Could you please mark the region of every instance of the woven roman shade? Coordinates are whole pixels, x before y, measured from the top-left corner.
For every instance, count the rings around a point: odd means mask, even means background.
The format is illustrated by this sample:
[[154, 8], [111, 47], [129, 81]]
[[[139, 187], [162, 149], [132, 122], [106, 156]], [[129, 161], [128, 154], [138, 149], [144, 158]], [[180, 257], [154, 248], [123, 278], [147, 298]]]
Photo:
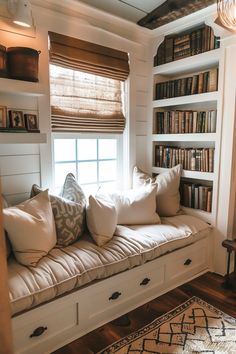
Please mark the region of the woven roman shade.
[[81, 132], [112, 133], [123, 133], [125, 126], [125, 119], [122, 107], [122, 82], [126, 79], [129, 74], [128, 54], [123, 52], [66, 36], [50, 32], [50, 75], [51, 118], [52, 132]]
[[72, 69], [93, 73], [97, 75], [103, 76], [122, 81], [126, 80], [129, 74], [128, 53], [81, 40], [71, 37], [52, 32], [49, 32], [50, 44], [50, 59], [51, 63]]

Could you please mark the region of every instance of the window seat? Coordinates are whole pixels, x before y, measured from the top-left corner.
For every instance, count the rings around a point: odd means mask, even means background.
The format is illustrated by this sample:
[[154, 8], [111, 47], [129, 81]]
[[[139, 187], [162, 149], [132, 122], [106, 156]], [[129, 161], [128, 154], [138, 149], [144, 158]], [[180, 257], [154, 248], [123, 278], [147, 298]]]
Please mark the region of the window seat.
[[208, 224], [193, 216], [187, 215], [177, 215], [179, 216], [161, 218], [162, 223], [155, 225], [118, 226], [112, 240], [102, 247], [97, 246], [90, 236], [86, 234], [78, 241], [69, 246], [62, 248], [53, 248], [48, 254], [39, 261], [36, 267], [27, 267], [20, 264], [12, 257], [8, 260], [10, 296], [12, 315], [15, 315], [68, 293], [92, 282], [103, 279], [124, 271], [141, 265], [147, 262], [155, 259], [163, 255], [196, 242], [208, 235], [210, 228]]

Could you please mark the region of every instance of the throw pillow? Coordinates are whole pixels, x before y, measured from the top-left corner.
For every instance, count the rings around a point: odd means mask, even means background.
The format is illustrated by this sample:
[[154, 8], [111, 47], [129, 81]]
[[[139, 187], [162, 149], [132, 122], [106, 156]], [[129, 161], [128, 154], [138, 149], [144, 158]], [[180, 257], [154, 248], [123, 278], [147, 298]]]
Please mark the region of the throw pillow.
[[[64, 247], [69, 245], [76, 241], [83, 233], [84, 229], [84, 212], [81, 212], [81, 204], [72, 201], [61, 197], [49, 194], [53, 214], [55, 222], [57, 238], [57, 245]], [[42, 192], [41, 188], [34, 183], [31, 190], [31, 195], [32, 197]]]
[[[5, 236], [6, 253], [7, 260], [10, 257], [12, 249], [11, 246], [6, 230], [4, 230]], [[2, 208], [6, 208], [10, 206], [9, 205], [7, 201], [3, 195], [1, 195], [2, 201]]]
[[112, 237], [115, 231], [117, 223], [117, 215], [116, 208], [112, 200], [108, 196], [98, 195], [94, 196], [90, 195], [89, 197], [88, 204], [86, 210], [86, 215], [87, 225], [92, 237], [99, 247], [108, 242]]
[[114, 202], [117, 210], [118, 216], [118, 224], [156, 224], [160, 223], [160, 219], [156, 211], [156, 184], [149, 184], [149, 185], [141, 187], [137, 189], [133, 189], [121, 192], [111, 193], [110, 196]]
[[157, 190], [156, 194], [157, 198], [156, 204], [157, 212], [160, 216], [172, 216], [177, 215], [180, 210], [180, 194], [179, 192], [180, 178], [182, 170], [182, 165], [177, 165], [168, 171], [164, 172], [153, 178], [149, 175], [144, 172], [137, 167], [134, 168], [133, 175], [133, 188], [136, 188], [143, 184], [148, 183], [149, 184], [153, 182], [157, 184]]
[[49, 252], [56, 244], [56, 236], [55, 225], [48, 194], [48, 189], [33, 198], [26, 201], [16, 206], [4, 209], [3, 210], [3, 214], [4, 226], [8, 233], [9, 238], [11, 242], [16, 259], [22, 264], [28, 266], [35, 266], [39, 260]]

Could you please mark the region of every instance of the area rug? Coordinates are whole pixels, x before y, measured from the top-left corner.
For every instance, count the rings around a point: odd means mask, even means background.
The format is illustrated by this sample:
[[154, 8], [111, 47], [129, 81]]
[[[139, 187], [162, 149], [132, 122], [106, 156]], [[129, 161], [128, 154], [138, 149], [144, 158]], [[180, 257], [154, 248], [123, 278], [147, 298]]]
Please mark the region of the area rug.
[[236, 319], [227, 315], [218, 309], [208, 303], [197, 297], [193, 297], [171, 311], [163, 315], [141, 329], [114, 343], [97, 354], [109, 354], [113, 353], [120, 354], [140, 354], [173, 353], [189, 353], [236, 354]]

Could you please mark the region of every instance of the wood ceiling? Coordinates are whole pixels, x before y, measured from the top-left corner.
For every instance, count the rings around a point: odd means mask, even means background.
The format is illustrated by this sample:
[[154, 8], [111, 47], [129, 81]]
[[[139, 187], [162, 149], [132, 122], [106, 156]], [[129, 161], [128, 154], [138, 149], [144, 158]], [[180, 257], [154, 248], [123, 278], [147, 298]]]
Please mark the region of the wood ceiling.
[[139, 25], [151, 29], [151, 30], [159, 27], [177, 19], [185, 16], [202, 9], [217, 2], [215, 0], [167, 0], [136, 23]]

